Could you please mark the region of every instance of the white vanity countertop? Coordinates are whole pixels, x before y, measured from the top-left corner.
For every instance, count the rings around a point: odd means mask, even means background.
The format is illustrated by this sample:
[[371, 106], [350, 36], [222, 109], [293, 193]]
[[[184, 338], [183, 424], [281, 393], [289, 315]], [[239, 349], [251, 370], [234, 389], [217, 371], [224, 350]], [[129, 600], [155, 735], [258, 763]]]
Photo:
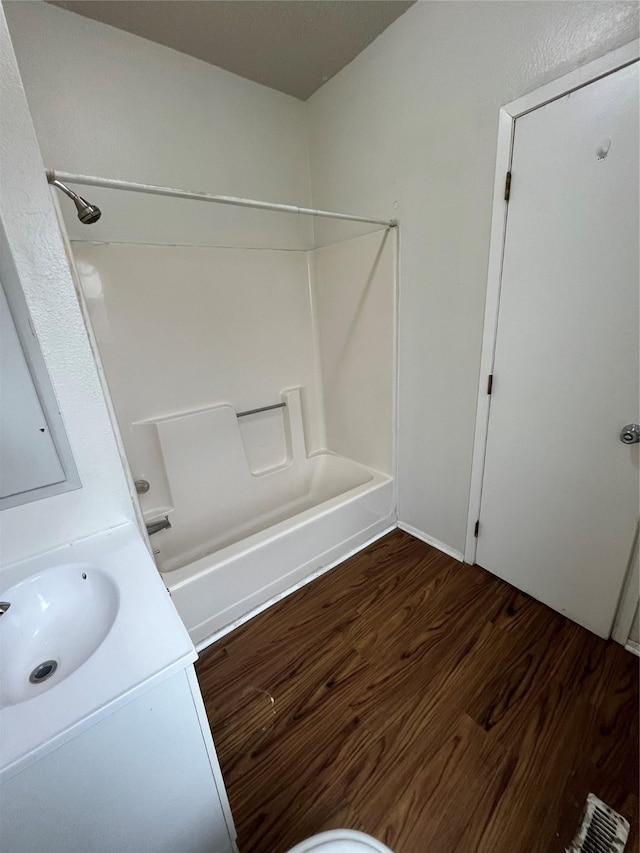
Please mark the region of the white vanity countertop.
[[[2, 569], [1, 588], [5, 590], [22, 580], [53, 566], [72, 563], [87, 563], [111, 576], [119, 591], [119, 611], [109, 634], [89, 659], [66, 678], [33, 698], [0, 709], [0, 780], [4, 780], [114, 711], [133, 698], [196, 660], [197, 654], [138, 530], [132, 522]], [[0, 657], [2, 653], [2, 624], [0, 620]]]

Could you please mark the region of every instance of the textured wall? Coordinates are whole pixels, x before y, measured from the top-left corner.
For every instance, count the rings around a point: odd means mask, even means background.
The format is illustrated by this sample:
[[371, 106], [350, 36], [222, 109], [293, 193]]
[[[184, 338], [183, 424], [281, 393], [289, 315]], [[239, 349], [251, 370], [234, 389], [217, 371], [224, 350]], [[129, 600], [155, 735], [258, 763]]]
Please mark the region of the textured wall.
[[314, 205], [400, 219], [400, 387], [399, 518], [461, 553], [464, 546], [487, 268], [499, 106], [638, 36], [637, 4], [584, 2], [420, 2], [410, 9], [358, 57], [308, 101], [312, 192]]
[[43, 165], [3, 14], [0, 8], [0, 100], [3, 118], [0, 122], [0, 213], [37, 336], [64, 422], [82, 485], [80, 489], [5, 510], [0, 515], [2, 534], [2, 562], [7, 564], [113, 526], [133, 517], [133, 510], [97, 374], [78, 305], [52, 202], [44, 175]]

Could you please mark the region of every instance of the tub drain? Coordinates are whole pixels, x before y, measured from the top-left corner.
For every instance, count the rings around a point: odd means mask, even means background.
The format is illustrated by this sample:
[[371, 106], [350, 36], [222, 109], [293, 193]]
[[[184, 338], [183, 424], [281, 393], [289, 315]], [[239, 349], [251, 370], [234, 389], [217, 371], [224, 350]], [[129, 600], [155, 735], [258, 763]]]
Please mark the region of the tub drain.
[[50, 678], [55, 672], [58, 666], [57, 661], [49, 660], [40, 664], [34, 668], [29, 677], [30, 683], [38, 684]]

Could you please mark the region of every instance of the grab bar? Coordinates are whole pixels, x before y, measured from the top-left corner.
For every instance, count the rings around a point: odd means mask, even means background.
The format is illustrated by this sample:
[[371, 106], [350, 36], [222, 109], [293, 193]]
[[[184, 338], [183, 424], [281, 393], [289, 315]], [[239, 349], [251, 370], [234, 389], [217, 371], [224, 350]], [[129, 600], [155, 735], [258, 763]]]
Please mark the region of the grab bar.
[[286, 402], [282, 402], [277, 404], [266, 406], [245, 411], [236, 413], [236, 417], [239, 418], [254, 414], [286, 407]]
[[147, 534], [150, 536], [165, 529], [169, 529], [173, 526], [166, 515], [162, 520], [146, 524]]

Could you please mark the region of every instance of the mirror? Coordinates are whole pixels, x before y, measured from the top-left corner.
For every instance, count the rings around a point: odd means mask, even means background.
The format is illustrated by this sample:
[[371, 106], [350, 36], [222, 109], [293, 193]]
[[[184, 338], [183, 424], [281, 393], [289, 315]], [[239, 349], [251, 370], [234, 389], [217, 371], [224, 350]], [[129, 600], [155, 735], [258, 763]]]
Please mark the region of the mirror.
[[28, 308], [10, 254], [4, 230], [0, 228], [0, 510], [81, 487], [80, 482], [42, 354], [30, 323]]

